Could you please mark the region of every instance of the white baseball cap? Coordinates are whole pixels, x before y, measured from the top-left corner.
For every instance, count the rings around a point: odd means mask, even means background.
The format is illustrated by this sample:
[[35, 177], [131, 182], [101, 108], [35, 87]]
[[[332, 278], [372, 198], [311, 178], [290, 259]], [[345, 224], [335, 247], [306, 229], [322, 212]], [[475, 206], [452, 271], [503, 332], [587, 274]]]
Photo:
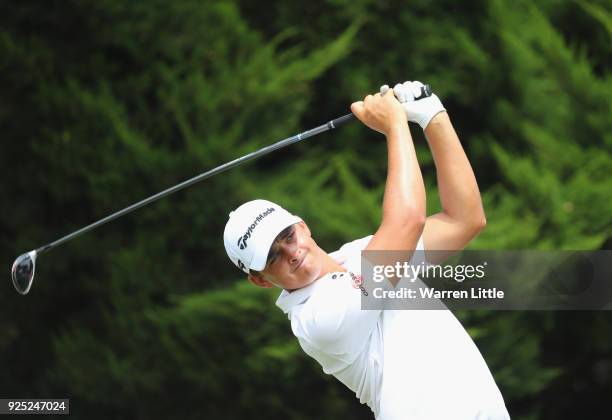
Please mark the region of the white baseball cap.
[[260, 271], [265, 268], [270, 247], [279, 233], [291, 225], [300, 222], [300, 218], [294, 215], [275, 203], [265, 200], [257, 199], [243, 204], [229, 214], [229, 218], [224, 231], [224, 244], [227, 254], [233, 263], [248, 275], [250, 269]]

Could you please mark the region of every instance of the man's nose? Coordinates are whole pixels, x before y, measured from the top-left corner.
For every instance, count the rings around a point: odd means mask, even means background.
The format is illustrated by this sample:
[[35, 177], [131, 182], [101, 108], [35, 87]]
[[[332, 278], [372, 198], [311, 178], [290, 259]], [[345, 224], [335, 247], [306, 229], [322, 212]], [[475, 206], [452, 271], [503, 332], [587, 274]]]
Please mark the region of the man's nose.
[[299, 251], [299, 249], [296, 244], [283, 244], [281, 248], [282, 252], [282, 253], [289, 261], [292, 264], [298, 261]]

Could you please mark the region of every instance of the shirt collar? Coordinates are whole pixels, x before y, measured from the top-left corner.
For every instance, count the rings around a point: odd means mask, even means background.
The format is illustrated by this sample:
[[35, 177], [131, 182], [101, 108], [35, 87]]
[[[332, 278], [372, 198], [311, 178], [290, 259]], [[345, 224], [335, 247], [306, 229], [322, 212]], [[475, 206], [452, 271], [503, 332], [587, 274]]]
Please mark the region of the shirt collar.
[[287, 290], [283, 290], [277, 300], [276, 304], [286, 315], [290, 312], [293, 307], [306, 301], [312, 294], [315, 288], [316, 283], [317, 283], [330, 274], [328, 274], [317, 280], [305, 287], [289, 292]]

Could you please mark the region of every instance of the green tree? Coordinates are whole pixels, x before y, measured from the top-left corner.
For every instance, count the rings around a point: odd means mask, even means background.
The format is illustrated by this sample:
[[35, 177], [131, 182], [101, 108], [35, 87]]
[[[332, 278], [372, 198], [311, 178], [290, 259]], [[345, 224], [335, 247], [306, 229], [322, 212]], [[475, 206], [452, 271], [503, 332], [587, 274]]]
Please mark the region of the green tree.
[[[448, 109], [474, 167], [485, 203], [489, 227], [471, 245], [476, 249], [599, 249], [612, 237], [610, 169], [612, 165], [610, 51], [612, 44], [610, 1], [531, 1], [483, 0], [473, 2], [340, 0], [317, 2], [252, 2], [77, 1], [54, 3], [25, 0], [0, 13], [0, 124], [4, 139], [1, 145], [0, 251], [7, 267], [14, 256], [195, 174], [348, 111], [348, 104], [384, 84], [413, 79], [429, 82]], [[231, 267], [220, 243], [227, 212], [243, 201], [261, 196], [278, 201], [307, 220], [322, 247], [331, 251], [344, 242], [372, 233], [379, 223], [386, 165], [384, 140], [356, 123], [223, 174], [103, 228], [41, 258], [33, 291], [25, 298], [17, 298], [12, 290], [0, 295], [5, 322], [0, 333], [0, 358], [5, 363], [0, 389], [4, 396], [70, 395], [77, 418], [131, 417], [264, 418], [371, 418], [368, 409], [301, 352], [272, 296], [247, 285]], [[591, 418], [604, 411], [612, 380], [610, 316], [604, 312], [464, 312], [458, 313], [489, 363], [514, 418]], [[412, 129], [426, 180], [430, 213], [439, 209], [433, 163], [422, 134]]]

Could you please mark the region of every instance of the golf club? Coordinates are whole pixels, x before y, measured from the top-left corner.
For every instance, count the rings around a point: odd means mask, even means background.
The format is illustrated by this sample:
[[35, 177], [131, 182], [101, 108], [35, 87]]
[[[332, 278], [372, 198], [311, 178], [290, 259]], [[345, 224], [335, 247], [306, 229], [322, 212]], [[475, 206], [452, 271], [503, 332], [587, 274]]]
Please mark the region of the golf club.
[[[41, 247], [23, 254], [16, 258], [12, 266], [11, 274], [13, 285], [18, 292], [23, 295], [28, 294], [33, 282], [38, 255], [48, 251], [82, 234], [131, 212], [137, 209], [196, 183], [232, 168], [252, 159], [262, 156], [284, 147], [316, 135], [336, 128], [356, 118], [350, 113], [332, 120], [322, 125], [282, 140], [219, 166], [213, 169], [198, 175], [131, 205], [108, 216]], [[417, 99], [431, 96], [431, 90], [427, 84], [421, 88], [421, 94]]]

